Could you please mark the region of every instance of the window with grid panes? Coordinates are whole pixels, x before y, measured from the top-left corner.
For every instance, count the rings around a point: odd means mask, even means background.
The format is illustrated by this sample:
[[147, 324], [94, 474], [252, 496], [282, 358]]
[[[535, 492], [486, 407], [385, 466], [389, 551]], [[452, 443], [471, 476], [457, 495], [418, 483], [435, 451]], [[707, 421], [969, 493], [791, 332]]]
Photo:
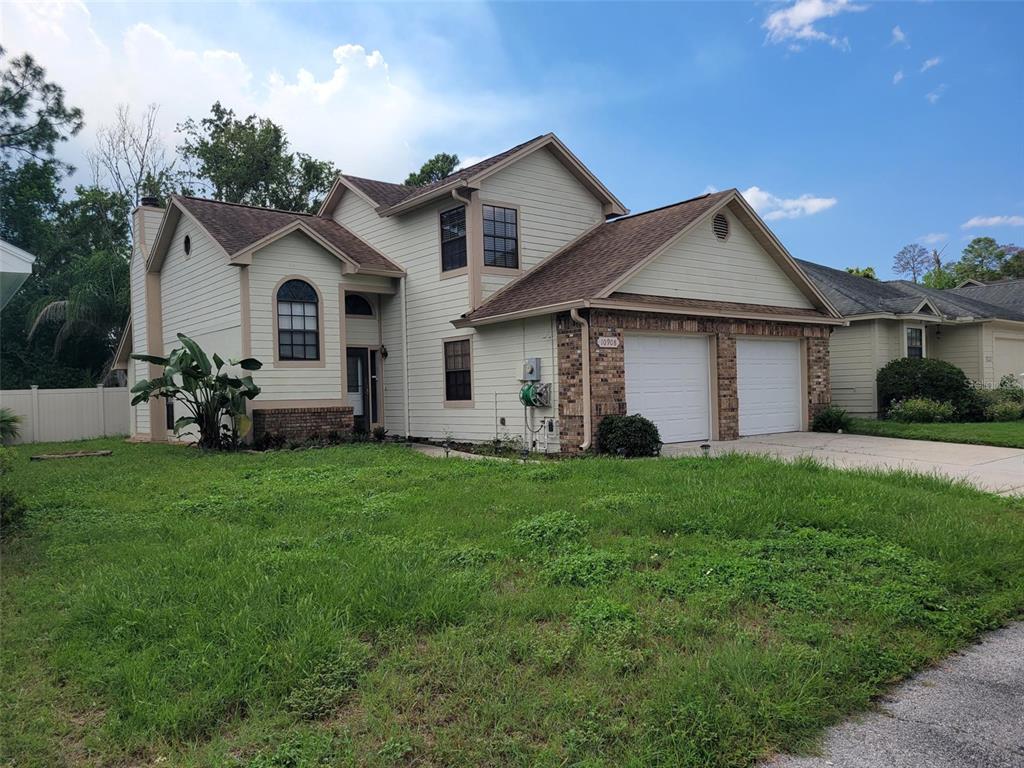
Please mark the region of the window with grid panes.
[[518, 213], [516, 209], [487, 205], [483, 205], [484, 265], [493, 267], [518, 268]]
[[471, 382], [471, 344], [469, 339], [444, 342], [445, 374], [445, 399], [449, 401], [468, 401], [472, 399]]
[[319, 360], [318, 295], [311, 285], [301, 280], [289, 280], [280, 287], [277, 294], [278, 356], [279, 360]]
[[466, 230], [465, 207], [450, 210], [440, 213], [442, 272], [467, 267], [467, 253]]

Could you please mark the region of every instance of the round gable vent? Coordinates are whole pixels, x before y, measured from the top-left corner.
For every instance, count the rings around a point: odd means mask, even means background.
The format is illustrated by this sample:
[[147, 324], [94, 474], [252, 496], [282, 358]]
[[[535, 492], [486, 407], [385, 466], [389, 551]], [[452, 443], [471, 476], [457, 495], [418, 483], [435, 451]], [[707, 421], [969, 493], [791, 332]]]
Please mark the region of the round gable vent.
[[721, 213], [719, 213], [714, 216], [712, 225], [715, 236], [722, 241], [726, 240], [729, 234], [729, 222], [726, 216]]

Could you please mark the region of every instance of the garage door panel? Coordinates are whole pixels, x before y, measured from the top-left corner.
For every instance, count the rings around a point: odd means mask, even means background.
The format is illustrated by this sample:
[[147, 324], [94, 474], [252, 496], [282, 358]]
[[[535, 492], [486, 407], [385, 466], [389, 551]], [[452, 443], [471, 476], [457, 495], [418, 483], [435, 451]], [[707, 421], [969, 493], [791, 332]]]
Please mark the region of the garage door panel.
[[680, 442], [705, 439], [709, 436], [710, 409], [708, 344], [706, 338], [646, 335], [626, 336], [624, 343], [627, 412], [639, 413], [655, 423], [664, 442]]
[[793, 431], [802, 429], [802, 393], [800, 356], [801, 346], [797, 340], [738, 339], [737, 344], [737, 382], [739, 406], [739, 430], [741, 436]]
[[997, 336], [994, 339], [994, 361], [995, 385], [1005, 374], [1013, 375], [1018, 383], [1022, 382], [1022, 376], [1024, 376], [1024, 338]]

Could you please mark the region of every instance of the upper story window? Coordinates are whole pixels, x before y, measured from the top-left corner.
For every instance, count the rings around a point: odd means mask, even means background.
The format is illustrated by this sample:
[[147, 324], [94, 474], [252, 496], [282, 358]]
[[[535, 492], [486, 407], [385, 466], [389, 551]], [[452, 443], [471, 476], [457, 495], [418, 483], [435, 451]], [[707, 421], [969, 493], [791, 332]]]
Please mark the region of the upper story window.
[[906, 329], [906, 345], [907, 349], [906, 356], [909, 358], [924, 358], [924, 348], [923, 329], [918, 327], [911, 327]]
[[364, 296], [357, 294], [346, 294], [345, 299], [345, 309], [346, 315], [367, 316], [373, 316], [373, 311], [371, 304]]
[[518, 213], [516, 209], [487, 205], [483, 205], [484, 266], [511, 268], [518, 268]]
[[314, 288], [305, 281], [295, 279], [287, 281], [278, 289], [277, 298], [278, 360], [319, 360], [318, 296]]
[[440, 213], [442, 272], [467, 267], [466, 215], [464, 206]]

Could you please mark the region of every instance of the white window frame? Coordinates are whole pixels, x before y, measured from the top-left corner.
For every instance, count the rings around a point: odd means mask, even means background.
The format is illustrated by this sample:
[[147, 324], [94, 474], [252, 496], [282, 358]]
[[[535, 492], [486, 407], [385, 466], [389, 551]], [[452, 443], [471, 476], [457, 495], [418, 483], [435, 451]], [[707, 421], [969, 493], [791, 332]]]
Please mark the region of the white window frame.
[[927, 335], [925, 326], [922, 324], [905, 324], [903, 328], [903, 357], [909, 357], [908, 331], [912, 329], [920, 330], [921, 334], [921, 341], [922, 359], [927, 359]]

